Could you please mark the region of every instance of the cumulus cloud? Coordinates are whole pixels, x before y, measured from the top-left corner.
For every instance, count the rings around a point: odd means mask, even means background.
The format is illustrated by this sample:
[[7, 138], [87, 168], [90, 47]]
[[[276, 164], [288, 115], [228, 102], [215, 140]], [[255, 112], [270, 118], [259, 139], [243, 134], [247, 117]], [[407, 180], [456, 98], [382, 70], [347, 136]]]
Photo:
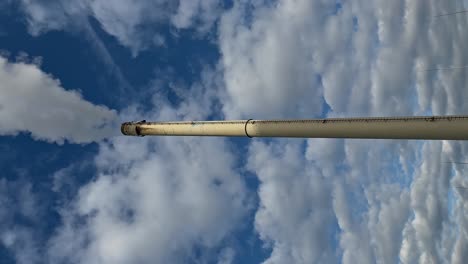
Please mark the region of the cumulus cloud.
[[[236, 168], [238, 162], [231, 145], [223, 138], [164, 138], [148, 137], [142, 138], [118, 137], [99, 144], [99, 152], [92, 162], [96, 167], [96, 178], [81, 188], [77, 195], [61, 208], [63, 223], [57, 230], [56, 235], [49, 240], [47, 262], [58, 263], [68, 262], [77, 263], [167, 263], [208, 262], [231, 263], [236, 254], [235, 249], [224, 245], [234, 232], [246, 228], [242, 221], [252, 209], [252, 198], [240, 173]], [[152, 120], [161, 120], [197, 118], [205, 118], [210, 111], [215, 92], [212, 82], [216, 75], [208, 74], [202, 76], [200, 84], [195, 84], [189, 89], [179, 91], [183, 98], [176, 108], [158, 94], [152, 99], [158, 111], [142, 113], [131, 107], [122, 113], [126, 119], [132, 120], [142, 116]], [[65, 169], [58, 172], [55, 190], [60, 193], [62, 188], [68, 191], [69, 186], [59, 179], [65, 176], [73, 177], [73, 169]]]
[[222, 17], [220, 25], [220, 48], [223, 56], [221, 63], [225, 70], [226, 100], [225, 111], [230, 115], [295, 116], [315, 116], [321, 113], [322, 95], [335, 114], [408, 114], [432, 110], [436, 113], [454, 113], [463, 109], [460, 99], [467, 95], [465, 90], [452, 88], [464, 82], [462, 71], [431, 72], [423, 71], [438, 65], [462, 66], [467, 57], [463, 50], [463, 37], [467, 34], [462, 29], [467, 20], [457, 17], [438, 19], [433, 18], [434, 13], [450, 9], [448, 3], [412, 1], [375, 2], [371, 3], [358, 1], [340, 3], [317, 1], [279, 1], [274, 4], [262, 5], [252, 10], [239, 3]]
[[[243, 168], [255, 174], [259, 178], [258, 203], [254, 226], [264, 244], [272, 250], [264, 263], [416, 263], [465, 262], [468, 230], [466, 194], [453, 186], [468, 186], [464, 176], [467, 169], [442, 162], [462, 160], [468, 152], [468, 145], [462, 142], [351, 140], [316, 139], [310, 140], [255, 140], [249, 145], [247, 163], [239, 170], [232, 146], [222, 139], [176, 138], [117, 138], [99, 144], [99, 153], [94, 161], [97, 168], [95, 179], [79, 190], [78, 195], [61, 210], [63, 224], [49, 242], [48, 259], [53, 262], [181, 262], [200, 260], [195, 252], [222, 252], [217, 256], [207, 256], [213, 262], [230, 263], [241, 253], [224, 244], [246, 218], [251, 204], [241, 174]], [[462, 69], [450, 71], [424, 71], [435, 66], [465, 66], [467, 59], [464, 44], [467, 20], [461, 16], [434, 18], [437, 14], [454, 9], [445, 1], [348, 1], [340, 3], [325, 1], [280, 1], [235, 2], [233, 8], [222, 15], [219, 26], [220, 70], [204, 72], [200, 83], [187, 90], [172, 87], [182, 101], [175, 109], [155, 93], [153, 113], [147, 113], [147, 119], [161, 120], [202, 119], [221, 113], [229, 118], [298, 117], [372, 115], [455, 114], [466, 113], [467, 80]], [[146, 42], [126, 43], [131, 38], [143, 39], [141, 25], [164, 18], [180, 28], [197, 23], [204, 8], [200, 2], [166, 6], [170, 12], [152, 18], [145, 15], [145, 1], [139, 1], [127, 10], [120, 1], [111, 4], [95, 1], [83, 8], [97, 19], [106, 31], [118, 38], [120, 42], [137, 50], [144, 48]], [[45, 11], [28, 12], [32, 24], [53, 13]], [[127, 115], [130, 121], [143, 113], [129, 109]], [[45, 29], [61, 28], [58, 24]]]
[[266, 117], [296, 117], [313, 116], [319, 114], [322, 107], [322, 94], [320, 76], [314, 72], [313, 55], [313, 50], [310, 45], [314, 38], [313, 32], [321, 25], [315, 22], [319, 19], [309, 12], [308, 2], [295, 2], [282, 2], [272, 6], [260, 7], [252, 11], [253, 22], [247, 23], [242, 7], [235, 8], [223, 16], [220, 25], [220, 47], [222, 54], [221, 64], [224, 70], [224, 76], [226, 87], [224, 110], [229, 118], [252, 117], [255, 113], [255, 118]]
[[[233, 9], [223, 15], [220, 24], [219, 42], [222, 55], [220, 64], [224, 71], [225, 91], [221, 95], [225, 102], [223, 109], [227, 117], [307, 117], [322, 116], [325, 104], [330, 107], [329, 116], [447, 114], [463, 114], [467, 109], [464, 100], [468, 95], [466, 89], [467, 82], [463, 70], [441, 71], [425, 71], [436, 66], [464, 66], [467, 60], [463, 47], [466, 38], [465, 17], [433, 18], [438, 14], [458, 7], [439, 1], [354, 1], [350, 2], [298, 1], [280, 1], [272, 3], [260, 2], [250, 6], [237, 1]], [[460, 198], [451, 198], [450, 182], [454, 179], [449, 165], [440, 162], [465, 156], [465, 144], [452, 142], [333, 140], [307, 140], [305, 149], [301, 148], [301, 142], [292, 153], [290, 147], [298, 142], [273, 141], [267, 144], [255, 143], [251, 146], [249, 168], [262, 180], [259, 189], [260, 207], [256, 215], [256, 229], [266, 244], [274, 250], [266, 263], [294, 262], [301, 263], [320, 262], [322, 256], [316, 252], [327, 253], [339, 248], [329, 260], [347, 263], [415, 263], [440, 262], [463, 259], [460, 248], [465, 242], [465, 235], [456, 236], [456, 228], [464, 229], [464, 218]], [[324, 236], [312, 234], [314, 227], [301, 230], [302, 223], [308, 223], [314, 214], [320, 215], [326, 219], [320, 222], [323, 230], [336, 229], [338, 236], [331, 232]], [[315, 181], [326, 191], [317, 190], [309, 183]], [[451, 199], [457, 199], [458, 207], [450, 208]], [[335, 237], [339, 240], [329, 244], [322, 242]], [[329, 205], [329, 210], [323, 210], [321, 204]], [[313, 199], [311, 192], [321, 197]], [[300, 198], [306, 199], [310, 204], [301, 202]], [[316, 199], [323, 202], [315, 204]]]
[[[71, 258], [81, 263], [129, 263], [133, 262], [146, 263], [182, 263], [197, 258], [194, 252], [196, 247], [205, 251], [216, 249], [231, 232], [238, 229], [249, 207], [243, 182], [233, 167], [234, 158], [231, 153], [224, 151], [226, 147], [221, 140], [204, 139], [166, 140], [147, 140], [140, 142], [130, 139], [119, 138], [101, 146], [101, 150], [97, 158], [99, 177], [80, 190], [75, 206], [65, 218], [65, 223], [58, 231], [57, 236], [50, 241], [50, 257], [52, 261], [62, 262]], [[83, 219], [84, 224], [78, 226], [75, 219]]]
[[9, 62], [4, 57], [0, 57], [0, 135], [15, 135], [21, 132], [29, 132], [31, 136], [37, 139], [61, 144], [66, 140], [72, 143], [87, 143], [100, 140], [115, 135], [119, 131], [116, 126], [117, 116], [116, 112], [103, 106], [95, 105], [83, 99], [79, 92], [62, 88], [60, 82], [39, 69], [37, 65], [20, 62], [15, 63]]
[[332, 206], [330, 192], [332, 188], [331, 183], [326, 181], [322, 173], [310, 162], [305, 161], [302, 156], [300, 141], [293, 142], [277, 142], [270, 144], [255, 142], [250, 146], [248, 168], [257, 174], [261, 183], [258, 192], [260, 203], [255, 219], [255, 226], [262, 240], [272, 247], [273, 251], [266, 263], [337, 263], [337, 257], [334, 252], [333, 239], [335, 232], [332, 224], [336, 222]]
[[[244, 230], [247, 225], [243, 221], [253, 208], [253, 199], [245, 184], [242, 174], [237, 170], [238, 161], [233, 148], [224, 138], [150, 138], [116, 137], [99, 143], [98, 155], [90, 160], [77, 162], [57, 171], [52, 177], [52, 189], [59, 197], [55, 206], [61, 220], [47, 240], [36, 240], [36, 234], [44, 230], [43, 226], [35, 226], [38, 231], [23, 225], [14, 225], [15, 218], [7, 214], [10, 209], [17, 214], [22, 213], [24, 207], [28, 217], [34, 218], [39, 200], [32, 191], [30, 182], [23, 185], [29, 196], [21, 198], [21, 208], [15, 210], [8, 187], [3, 188], [0, 180], [0, 205], [5, 204], [5, 210], [0, 210], [0, 224], [9, 221], [4, 230], [0, 227], [0, 244], [12, 252], [19, 263], [43, 263], [183, 263], [191, 262], [208, 263], [232, 263], [236, 256], [236, 248], [227, 244], [235, 232]], [[216, 100], [218, 76], [207, 70], [200, 77], [200, 82], [194, 84], [188, 89], [172, 87], [180, 96], [181, 100], [176, 108], [156, 92], [152, 100], [157, 111], [141, 112], [138, 106], [131, 107], [122, 112], [122, 118], [133, 121], [145, 115], [148, 119], [159, 120], [206, 118]], [[88, 172], [92, 181], [80, 186], [80, 176]], [[37, 221], [50, 221], [46, 218], [36, 217]], [[157, 81], [153, 89], [158, 90]]]

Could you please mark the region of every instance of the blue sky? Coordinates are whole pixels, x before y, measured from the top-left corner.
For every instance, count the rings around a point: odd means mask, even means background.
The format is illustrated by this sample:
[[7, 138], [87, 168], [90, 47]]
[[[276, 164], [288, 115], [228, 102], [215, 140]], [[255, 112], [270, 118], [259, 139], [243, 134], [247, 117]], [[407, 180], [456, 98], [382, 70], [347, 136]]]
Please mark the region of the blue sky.
[[138, 120], [191, 120], [336, 117], [438, 114], [466, 114], [467, 82], [464, 69], [430, 72], [423, 69], [466, 66], [467, 16], [462, 14], [440, 18], [433, 16], [464, 9], [464, 1], [409, 0], [385, 1], [281, 1], [156, 0], [120, 1], [8, 0], [0, 5], [0, 169], [0, 263], [431, 263], [465, 263], [467, 258], [468, 237], [464, 190], [454, 186], [467, 186], [464, 167], [443, 162], [465, 160], [468, 145], [463, 142], [431, 141], [301, 139], [258, 139], [125, 137], [120, 135], [119, 122]]

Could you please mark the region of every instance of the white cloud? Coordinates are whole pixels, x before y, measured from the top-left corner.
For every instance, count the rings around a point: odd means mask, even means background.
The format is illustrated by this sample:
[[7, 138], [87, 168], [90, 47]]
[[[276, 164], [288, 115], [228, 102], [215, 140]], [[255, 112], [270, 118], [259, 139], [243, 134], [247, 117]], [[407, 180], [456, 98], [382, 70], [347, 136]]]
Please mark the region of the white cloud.
[[27, 17], [29, 30], [34, 35], [51, 30], [69, 30], [76, 26], [80, 27], [83, 22], [90, 16], [96, 19], [107, 33], [117, 38], [122, 45], [128, 47], [135, 57], [141, 51], [150, 47], [153, 43], [153, 36], [159, 32], [159, 25], [166, 23], [177, 29], [184, 29], [193, 28], [200, 33], [206, 33], [214, 24], [221, 12], [223, 3], [217, 0], [195, 0], [182, 0], [178, 1], [158, 0], [116, 1], [96, 0], [78, 1], [80, 2], [57, 0], [52, 1], [34, 0], [21, 0], [21, 7]]
[[[226, 100], [223, 110], [228, 117], [262, 118], [267, 117], [312, 117], [321, 115], [321, 105], [326, 102], [331, 108], [330, 116], [444, 114], [466, 114], [467, 83], [463, 70], [443, 71], [424, 71], [437, 66], [462, 66], [467, 64], [467, 54], [463, 48], [467, 34], [465, 17], [433, 18], [440, 12], [453, 9], [450, 3], [437, 1], [348, 1], [340, 3], [321, 1], [281, 1], [248, 6], [239, 1], [234, 8], [222, 16], [220, 27], [220, 44], [226, 89], [221, 97]], [[327, 140], [309, 140], [304, 151], [298, 146], [291, 152], [293, 141], [274, 141], [268, 144], [254, 143], [249, 150], [250, 168], [261, 180], [259, 195], [261, 206], [257, 212], [256, 229], [265, 243], [274, 249], [266, 263], [307, 263], [319, 261], [322, 253], [330, 252], [337, 248], [336, 255], [344, 263], [392, 263], [399, 260], [405, 263], [423, 262], [432, 260], [436, 263], [463, 259], [461, 249], [466, 237], [457, 237], [455, 229], [464, 229], [461, 201], [457, 200], [455, 209], [449, 210], [450, 182], [453, 176], [449, 166], [440, 162], [464, 157], [466, 149], [463, 143], [399, 141]], [[324, 237], [313, 234], [314, 226], [301, 230], [302, 224], [311, 222], [310, 215], [319, 214], [326, 219], [320, 223], [323, 230], [338, 228], [338, 247], [322, 242], [335, 237], [331, 233]], [[323, 196], [319, 206], [311, 197], [312, 193]], [[317, 190], [309, 182], [317, 181], [323, 190]], [[322, 210], [322, 204], [329, 205], [329, 210]], [[315, 80], [321, 75], [321, 83]]]
[[218, 0], [180, 0], [178, 6], [177, 11], [172, 15], [171, 20], [173, 25], [177, 28], [186, 29], [195, 26], [197, 30], [203, 33], [209, 30], [212, 25], [216, 22], [222, 12], [223, 2]]
[[369, 233], [371, 234], [371, 240], [369, 244], [375, 248], [375, 253], [377, 262], [386, 263], [393, 263], [398, 261], [398, 257], [401, 246], [404, 226], [410, 216], [410, 205], [407, 201], [410, 199], [408, 191], [397, 185], [383, 184], [379, 186], [375, 185], [366, 189], [366, 194], [369, 205], [369, 211], [367, 212]]
[[[34, 228], [38, 223], [37, 219], [40, 215], [40, 211], [42, 207], [38, 202], [38, 198], [32, 191], [32, 184], [19, 180], [15, 182], [2, 178], [0, 181], [0, 246], [10, 250], [16, 263], [24, 264], [29, 263], [39, 263], [40, 251], [40, 243], [38, 243], [38, 233]], [[17, 223], [15, 219], [23, 219], [27, 224]]]
[[255, 219], [255, 226], [262, 240], [273, 248], [272, 254], [266, 263], [336, 263], [337, 259], [334, 251], [333, 240], [334, 232], [332, 223], [335, 222], [331, 198], [331, 185], [313, 164], [304, 160], [300, 148], [301, 142], [297, 140], [293, 142], [275, 142], [269, 145], [259, 142], [255, 142], [250, 146], [248, 168], [257, 174], [261, 183], [258, 192], [260, 203]]
[[[258, 7], [246, 15], [246, 6], [239, 4], [222, 17], [220, 28], [220, 46], [223, 57], [221, 62], [225, 71], [227, 101], [225, 111], [232, 116], [249, 116], [254, 115], [281, 117], [316, 116], [321, 113], [322, 95], [335, 114], [360, 115], [371, 113], [375, 115], [421, 113], [431, 109], [436, 113], [454, 113], [464, 108], [460, 98], [467, 95], [465, 90], [452, 88], [463, 83], [461, 71], [429, 72], [423, 70], [439, 65], [460, 66], [466, 61], [466, 55], [463, 51], [463, 39], [466, 34], [462, 26], [468, 22], [460, 18], [436, 19], [432, 17], [437, 10], [443, 10], [445, 2], [401, 1], [379, 1], [369, 3], [365, 1], [344, 2], [338, 11], [335, 2], [309, 1], [279, 1], [275, 4]], [[321, 76], [322, 86], [316, 79]]]
[[224, 109], [229, 118], [250, 117], [260, 118], [271, 117], [294, 117], [315, 116], [320, 113], [322, 106], [322, 90], [318, 80], [318, 76], [314, 71], [313, 50], [309, 47], [315, 35], [307, 33], [320, 26], [315, 23], [314, 14], [309, 12], [309, 1], [301, 2], [289, 2], [285, 1], [271, 7], [264, 7], [253, 11], [253, 23], [244, 22], [246, 16], [242, 11], [241, 7], [235, 8], [223, 16], [220, 26], [220, 47], [222, 54], [221, 64], [224, 70], [226, 89]]
[[[193, 254], [195, 247], [205, 251], [218, 248], [230, 233], [242, 227], [242, 219], [250, 208], [243, 182], [233, 167], [234, 158], [223, 141], [215, 139], [164, 139], [160, 140], [125, 138], [117, 138], [109, 143], [103, 143], [96, 161], [99, 165], [98, 178], [80, 190], [75, 206], [55, 238], [51, 240], [49, 253], [52, 261], [61, 261], [71, 258], [83, 263], [129, 263], [133, 262], [146, 263], [182, 263], [196, 258]], [[85, 224], [76, 226], [76, 219], [84, 218]]]
[[[265, 4], [256, 0], [252, 5], [236, 2], [233, 9], [223, 15], [219, 26], [220, 72], [204, 72], [202, 84], [193, 85], [188, 92], [172, 87], [183, 100], [176, 110], [154, 95], [155, 114], [148, 117], [157, 120], [201, 119], [217, 113], [215, 101], [222, 100], [223, 114], [229, 117], [311, 117], [321, 115], [324, 102], [332, 108], [330, 116], [419, 114], [431, 112], [438, 114], [466, 113], [467, 81], [462, 70], [427, 72], [425, 68], [466, 65], [465, 45], [467, 20], [460, 16], [435, 19], [434, 15], [452, 8], [449, 3], [438, 1], [357, 1], [341, 3], [341, 7], [334, 2], [297, 0]], [[260, 181], [258, 196], [260, 205], [255, 216], [255, 230], [272, 252], [265, 263], [309, 263], [317, 262], [370, 263], [465, 262], [467, 233], [466, 198], [461, 191], [451, 190], [454, 184], [468, 185], [463, 176], [466, 170], [459, 165], [453, 169], [442, 161], [463, 159], [468, 151], [467, 143], [453, 142], [379, 141], [318, 139], [314, 140], [254, 140], [249, 147], [247, 169], [256, 174]], [[227, 248], [223, 243], [246, 218], [249, 197], [239, 172], [234, 165], [237, 160], [227, 143], [219, 139], [177, 138], [116, 138], [101, 145], [95, 161], [99, 171], [96, 179], [81, 189], [72, 206], [62, 211], [63, 225], [49, 244], [49, 256], [52, 261], [91, 262], [182, 262], [195, 259], [194, 247], [205, 251]], [[206, 14], [202, 2], [182, 2], [164, 15], [145, 16], [147, 2], [141, 1], [126, 9], [122, 1], [108, 4], [95, 0], [83, 13], [93, 15], [109, 33], [117, 37], [120, 42], [139, 51], [147, 45], [141, 25], [167, 18], [177, 27], [189, 27]], [[229, 262], [239, 253], [225, 249], [214, 261]], [[55, 13], [37, 10], [29, 13], [33, 23]], [[55, 16], [59, 20], [44, 28], [64, 27], [59, 23], [63, 12]], [[137, 112], [128, 115], [132, 121]], [[10, 235], [3, 240], [11, 241]]]
[[[91, 46], [105, 65], [106, 73], [112, 74], [117, 80], [120, 89], [127, 89], [131, 86], [125, 76], [117, 65], [101, 39], [95, 31], [91, 24], [89, 17], [91, 17], [93, 12], [87, 1], [71, 1], [53, 0], [49, 1], [37, 0], [21, 0], [14, 4], [15, 8], [18, 5], [25, 15], [25, 19], [27, 23], [27, 27], [30, 34], [36, 36], [52, 30], [67, 30], [79, 35], [91, 44]], [[135, 50], [141, 45], [140, 40], [135, 38], [132, 42]], [[111, 1], [112, 5], [108, 8], [119, 10], [117, 1]], [[127, 21], [124, 14], [120, 15], [124, 17], [115, 18], [116, 21]], [[133, 37], [128, 33], [121, 38]], [[100, 12], [99, 6], [96, 12]], [[128, 9], [126, 13], [132, 13]], [[125, 42], [131, 41], [125, 38]], [[125, 13], [125, 9], [123, 12], [120, 7], [121, 12]], [[110, 34], [115, 33], [111, 30]], [[119, 24], [114, 26], [118, 28]], [[102, 23], [106, 22], [105, 19]], [[112, 13], [112, 10], [108, 12]]]
[[139, 29], [139, 27], [143, 27], [145, 23], [153, 23], [155, 24], [163, 20], [167, 19], [168, 14], [164, 12], [170, 4], [165, 1], [136, 1], [130, 2], [121, 0], [119, 1], [89, 1], [89, 11], [99, 22], [104, 30], [111, 35], [115, 36], [123, 45], [131, 48], [134, 55], [139, 51], [146, 48], [150, 43], [148, 38], [152, 36], [147, 36], [144, 30]]
[[119, 129], [116, 125], [117, 113], [105, 107], [95, 105], [83, 99], [77, 91], [68, 91], [61, 87], [60, 82], [39, 69], [37, 65], [20, 62], [16, 63], [8, 62], [6, 58], [0, 57], [0, 135], [15, 135], [21, 132], [30, 132], [33, 138], [61, 144], [66, 140], [72, 143], [87, 143], [116, 135]]
[[[235, 257], [235, 250], [225, 248], [225, 241], [231, 237], [233, 232], [246, 228], [243, 221], [252, 208], [252, 199], [241, 175], [236, 169], [237, 159], [226, 140], [218, 138], [198, 138], [180, 137], [176, 138], [152, 137], [139, 138], [129, 137], [119, 137], [99, 144], [99, 152], [93, 161], [97, 169], [96, 178], [80, 189], [77, 196], [60, 210], [64, 224], [57, 229], [56, 235], [48, 242], [48, 261], [54, 263], [68, 262], [85, 263], [163, 263], [210, 262], [230, 263]], [[213, 96], [216, 92], [211, 84], [216, 75], [202, 74], [201, 83], [195, 84], [188, 90], [179, 90], [182, 100], [176, 109], [169, 105], [163, 97], [156, 94], [153, 99], [158, 113], [141, 113], [132, 108], [123, 113], [124, 118], [131, 120], [144, 116], [151, 120], [182, 119], [198, 117], [205, 118], [211, 108]], [[74, 170], [65, 169], [58, 172], [56, 188], [68, 187], [62, 184], [60, 178]]]
[[233, 263], [233, 262], [235, 255], [235, 251], [231, 248], [226, 248], [222, 250], [218, 258], [218, 264], [229, 264]]

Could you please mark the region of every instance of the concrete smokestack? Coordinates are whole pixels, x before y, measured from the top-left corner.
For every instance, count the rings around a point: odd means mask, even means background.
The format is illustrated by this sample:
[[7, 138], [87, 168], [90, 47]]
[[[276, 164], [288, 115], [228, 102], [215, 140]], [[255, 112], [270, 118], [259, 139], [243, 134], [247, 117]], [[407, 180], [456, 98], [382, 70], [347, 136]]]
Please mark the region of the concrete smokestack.
[[425, 117], [378, 117], [313, 119], [305, 120], [244, 120], [222, 121], [197, 121], [175, 122], [128, 122], [122, 124], [121, 130], [124, 135], [139, 136], [148, 136], [152, 135], [165, 136], [222, 136], [245, 137], [275, 137], [310, 138], [350, 138], [373, 139], [415, 139], [438, 140], [468, 140], [468, 116], [429, 116]]

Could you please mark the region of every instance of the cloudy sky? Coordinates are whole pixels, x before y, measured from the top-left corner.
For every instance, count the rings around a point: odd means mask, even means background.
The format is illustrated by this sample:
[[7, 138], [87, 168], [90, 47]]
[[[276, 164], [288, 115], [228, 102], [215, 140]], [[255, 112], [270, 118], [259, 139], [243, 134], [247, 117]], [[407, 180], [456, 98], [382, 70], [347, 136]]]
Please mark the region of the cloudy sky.
[[0, 215], [0, 263], [411, 263], [468, 263], [468, 178], [468, 166], [449, 162], [468, 162], [468, 144], [458, 141], [430, 141], [295, 139], [159, 138], [155, 137], [133, 138], [119, 135], [119, 124], [124, 121], [145, 120], [192, 120], [341, 117], [367, 116], [468, 114], [467, 68], [468, 15], [464, 13], [446, 16], [439, 15], [468, 9], [468, 2], [460, 0], [167, 0], [84, 0], [7, 0], [0, 3]]

